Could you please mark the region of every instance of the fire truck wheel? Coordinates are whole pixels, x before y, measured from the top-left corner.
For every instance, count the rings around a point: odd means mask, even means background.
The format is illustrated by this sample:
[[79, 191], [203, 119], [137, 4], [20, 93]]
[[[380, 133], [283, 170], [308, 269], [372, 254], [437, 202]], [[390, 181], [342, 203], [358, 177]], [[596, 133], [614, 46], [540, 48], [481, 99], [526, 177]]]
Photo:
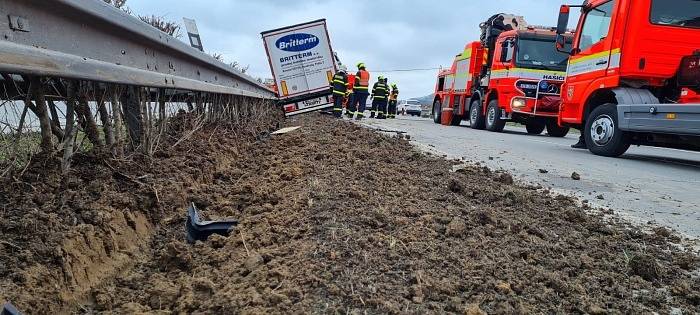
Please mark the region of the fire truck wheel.
[[548, 122], [546, 126], [547, 132], [547, 134], [551, 137], [565, 137], [568, 133], [570, 129], [569, 127], [563, 127], [559, 126], [556, 120], [553, 120]]
[[485, 119], [481, 107], [481, 103], [479, 99], [475, 99], [471, 104], [470, 109], [470, 128], [475, 129], [483, 130], [485, 127]]
[[436, 100], [433, 105], [432, 117], [434, 122], [434, 123], [439, 124], [441, 123], [441, 102], [438, 100]]
[[618, 128], [618, 124], [617, 109], [615, 104], [604, 104], [594, 109], [587, 119], [584, 131], [586, 143], [589, 149], [593, 154], [610, 157], [617, 157], [625, 153], [630, 146], [629, 135]]
[[542, 133], [546, 127], [545, 124], [539, 121], [535, 120], [531, 120], [526, 123], [526, 130], [528, 134], [534, 135], [538, 135]]
[[498, 101], [495, 100], [490, 101], [487, 109], [486, 118], [486, 129], [493, 132], [502, 132], [505, 126], [506, 121], [501, 118], [501, 111], [498, 105]]

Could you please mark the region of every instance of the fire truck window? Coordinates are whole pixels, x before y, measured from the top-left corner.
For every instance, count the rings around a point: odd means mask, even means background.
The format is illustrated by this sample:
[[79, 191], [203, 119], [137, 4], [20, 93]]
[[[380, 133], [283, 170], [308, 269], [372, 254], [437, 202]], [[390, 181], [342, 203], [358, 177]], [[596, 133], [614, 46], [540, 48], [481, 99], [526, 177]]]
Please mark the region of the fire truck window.
[[514, 42], [510, 40], [506, 42], [505, 45], [507, 45], [507, 51], [505, 59], [506, 59], [505, 62], [511, 62], [513, 59], [515, 47], [514, 46]]
[[444, 77], [440, 77], [438, 83], [438, 91], [443, 91], [444, 89], [445, 78]]
[[607, 37], [611, 22], [614, 1], [610, 1], [592, 9], [587, 13], [582, 30], [579, 46], [580, 51], [584, 51]]
[[700, 1], [694, 0], [652, 0], [651, 17], [651, 22], [655, 24], [677, 26], [693, 28], [700, 28]]

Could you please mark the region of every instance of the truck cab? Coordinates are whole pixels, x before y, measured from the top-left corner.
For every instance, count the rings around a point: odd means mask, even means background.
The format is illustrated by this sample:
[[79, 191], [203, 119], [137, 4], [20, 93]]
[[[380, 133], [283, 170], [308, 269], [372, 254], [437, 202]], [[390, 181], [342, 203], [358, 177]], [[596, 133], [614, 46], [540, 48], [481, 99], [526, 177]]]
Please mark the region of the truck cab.
[[501, 33], [495, 41], [492, 64], [481, 83], [479, 93], [475, 97], [480, 103], [480, 109], [485, 117], [485, 128], [494, 131], [501, 131], [506, 121], [514, 121], [525, 125], [530, 134], [540, 134], [546, 127], [550, 136], [565, 136], [568, 130], [557, 125], [560, 102], [560, 89], [565, 77], [568, 58], [559, 54], [552, 46], [557, 38], [553, 28], [547, 29], [529, 27], [523, 30], [512, 30]]
[[588, 0], [581, 5], [561, 6], [557, 33], [562, 34], [566, 31], [571, 7], [581, 7], [581, 15], [577, 25], [572, 49], [563, 48], [561, 37], [557, 40], [557, 49], [570, 56], [566, 80], [562, 90], [562, 103], [558, 124], [582, 129], [588, 148], [592, 153], [605, 156], [620, 156], [632, 145], [647, 145], [688, 149], [700, 149], [700, 71], [700, 1], [692, 0]]

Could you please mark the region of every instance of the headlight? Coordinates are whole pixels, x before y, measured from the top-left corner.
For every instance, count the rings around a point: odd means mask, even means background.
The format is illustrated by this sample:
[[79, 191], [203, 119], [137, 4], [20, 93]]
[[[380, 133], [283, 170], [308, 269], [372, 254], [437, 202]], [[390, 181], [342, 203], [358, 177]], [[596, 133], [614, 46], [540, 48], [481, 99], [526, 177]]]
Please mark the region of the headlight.
[[512, 101], [511, 107], [517, 109], [522, 108], [526, 106], [526, 100], [521, 98], [514, 98]]

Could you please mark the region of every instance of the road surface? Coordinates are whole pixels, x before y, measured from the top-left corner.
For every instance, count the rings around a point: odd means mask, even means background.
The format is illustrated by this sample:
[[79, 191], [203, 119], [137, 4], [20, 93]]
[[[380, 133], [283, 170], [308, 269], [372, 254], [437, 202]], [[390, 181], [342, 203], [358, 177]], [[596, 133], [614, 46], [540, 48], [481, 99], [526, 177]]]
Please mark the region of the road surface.
[[[434, 124], [430, 119], [401, 116], [393, 120], [366, 120], [362, 123], [368, 127], [407, 132], [413, 143], [424, 150], [482, 164], [494, 169], [508, 170], [516, 179], [533, 184], [540, 184], [555, 191], [577, 196], [595, 206], [609, 207], [621, 215], [639, 223], [653, 222], [666, 226], [695, 239], [700, 238], [700, 153], [680, 150], [646, 147], [633, 147], [620, 158], [608, 158], [592, 155], [587, 151], [570, 149], [570, 145], [576, 142], [578, 134], [571, 134], [565, 138], [552, 138], [545, 135], [535, 136], [527, 135], [524, 128], [507, 126], [504, 133], [473, 130], [466, 126], [451, 127]], [[580, 174], [580, 180], [572, 180], [572, 172]]]

